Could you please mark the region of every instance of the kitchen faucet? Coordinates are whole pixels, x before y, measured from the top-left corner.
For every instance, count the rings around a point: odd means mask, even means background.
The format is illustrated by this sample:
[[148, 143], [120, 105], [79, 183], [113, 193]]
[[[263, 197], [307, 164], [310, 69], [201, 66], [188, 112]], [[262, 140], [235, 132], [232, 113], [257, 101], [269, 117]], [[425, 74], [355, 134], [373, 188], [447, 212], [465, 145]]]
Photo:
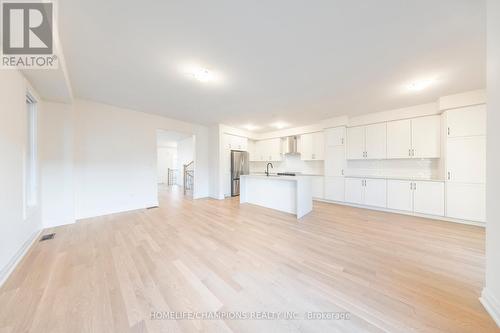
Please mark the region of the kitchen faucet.
[[272, 169], [273, 167], [273, 165], [270, 161], [268, 164], [267, 162], [266, 171], [266, 176], [269, 176], [269, 167], [270, 165]]

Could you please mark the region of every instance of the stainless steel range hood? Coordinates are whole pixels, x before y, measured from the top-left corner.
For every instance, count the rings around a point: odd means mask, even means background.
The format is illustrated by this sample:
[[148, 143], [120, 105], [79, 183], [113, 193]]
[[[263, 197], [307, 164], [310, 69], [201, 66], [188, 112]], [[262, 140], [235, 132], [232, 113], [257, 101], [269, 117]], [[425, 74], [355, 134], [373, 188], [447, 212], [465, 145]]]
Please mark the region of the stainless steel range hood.
[[289, 136], [285, 138], [285, 154], [300, 154], [298, 150], [298, 136]]

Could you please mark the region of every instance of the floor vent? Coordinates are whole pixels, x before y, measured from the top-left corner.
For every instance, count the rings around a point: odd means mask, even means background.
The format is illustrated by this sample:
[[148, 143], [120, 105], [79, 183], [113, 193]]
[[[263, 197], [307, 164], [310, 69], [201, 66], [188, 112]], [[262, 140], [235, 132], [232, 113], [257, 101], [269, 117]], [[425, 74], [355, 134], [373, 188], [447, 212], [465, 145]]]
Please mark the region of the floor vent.
[[55, 233], [50, 233], [52, 234], [47, 234], [42, 236], [40, 240], [40, 241], [44, 241], [53, 239], [55, 235]]

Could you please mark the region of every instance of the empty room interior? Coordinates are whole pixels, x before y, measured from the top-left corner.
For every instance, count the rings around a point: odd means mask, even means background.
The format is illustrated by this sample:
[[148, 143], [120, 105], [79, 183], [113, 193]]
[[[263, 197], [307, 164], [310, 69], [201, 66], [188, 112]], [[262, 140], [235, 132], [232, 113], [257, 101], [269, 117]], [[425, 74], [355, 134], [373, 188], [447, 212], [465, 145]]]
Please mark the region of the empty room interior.
[[1, 1], [0, 128], [0, 333], [35, 332], [402, 332], [461, 333], [500, 332], [500, 5], [499, 0], [438, 0], [192, 1], [67, 0], [61, 1]]

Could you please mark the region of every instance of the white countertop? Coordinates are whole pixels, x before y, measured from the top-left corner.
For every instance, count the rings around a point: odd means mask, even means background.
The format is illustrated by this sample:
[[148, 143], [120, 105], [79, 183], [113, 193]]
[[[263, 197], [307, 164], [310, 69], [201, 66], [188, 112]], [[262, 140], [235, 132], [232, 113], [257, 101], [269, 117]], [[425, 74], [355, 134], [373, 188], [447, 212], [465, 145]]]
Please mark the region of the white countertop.
[[359, 178], [378, 179], [395, 180], [416, 181], [424, 181], [439, 182], [443, 182], [446, 180], [437, 178], [416, 177], [393, 176], [381, 176], [361, 175], [347, 175], [344, 177], [349, 178]]
[[246, 177], [247, 178], [255, 178], [262, 179], [275, 180], [279, 180], [296, 181], [305, 179], [307, 176], [302, 175], [298, 176], [279, 176], [275, 174], [270, 174], [270, 176], [266, 176], [265, 174], [251, 174], [247, 175], [240, 175], [240, 178]]

